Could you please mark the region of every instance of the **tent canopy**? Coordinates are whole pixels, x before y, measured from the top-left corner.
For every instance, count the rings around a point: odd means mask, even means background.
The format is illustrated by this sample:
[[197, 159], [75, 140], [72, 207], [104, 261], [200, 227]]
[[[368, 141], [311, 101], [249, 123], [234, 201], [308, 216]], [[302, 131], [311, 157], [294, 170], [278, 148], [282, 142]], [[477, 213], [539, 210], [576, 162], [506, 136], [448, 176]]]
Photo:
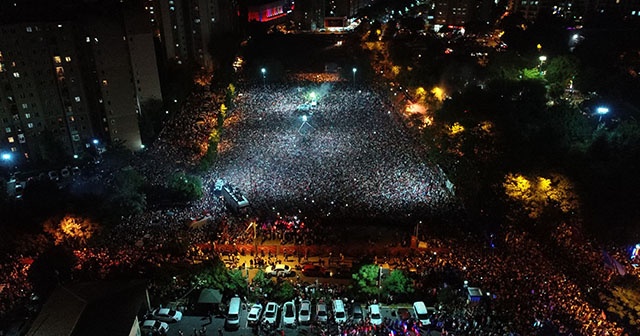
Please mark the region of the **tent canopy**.
[[216, 289], [206, 288], [201, 291], [198, 301], [199, 304], [220, 304], [222, 301], [222, 295], [220, 291]]

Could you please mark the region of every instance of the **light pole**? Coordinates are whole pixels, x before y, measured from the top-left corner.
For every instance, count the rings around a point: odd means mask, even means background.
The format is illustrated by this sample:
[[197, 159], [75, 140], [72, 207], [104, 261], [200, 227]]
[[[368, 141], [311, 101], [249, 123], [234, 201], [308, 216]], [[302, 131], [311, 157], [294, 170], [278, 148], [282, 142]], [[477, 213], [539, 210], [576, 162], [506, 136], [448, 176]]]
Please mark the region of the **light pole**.
[[601, 122], [602, 116], [608, 114], [609, 112], [609, 108], [604, 106], [601, 106], [596, 108], [596, 112], [599, 116], [599, 122]]
[[543, 63], [547, 60], [547, 57], [543, 55], [542, 55], [540, 56], [539, 57], [539, 62], [540, 60], [539, 66], [539, 70], [540, 74], [544, 74], [543, 69], [542, 71], [542, 67]]
[[381, 280], [382, 278], [382, 269], [383, 269], [381, 265], [379, 266], [378, 279], [378, 304], [380, 304], [382, 284]]
[[261, 68], [261, 70], [263, 81], [263, 87], [266, 87], [266, 68], [262, 67], [264, 68]]
[[357, 70], [358, 69], [354, 67], [352, 68], [353, 78], [353, 84], [355, 88], [355, 77]]

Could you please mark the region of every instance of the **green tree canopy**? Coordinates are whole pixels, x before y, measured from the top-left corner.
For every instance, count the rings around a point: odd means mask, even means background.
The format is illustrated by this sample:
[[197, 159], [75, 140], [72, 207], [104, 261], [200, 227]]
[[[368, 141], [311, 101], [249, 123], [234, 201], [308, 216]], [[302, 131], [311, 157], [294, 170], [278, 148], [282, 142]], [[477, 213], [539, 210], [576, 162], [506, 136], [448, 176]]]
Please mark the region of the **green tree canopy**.
[[184, 172], [180, 172], [172, 175], [169, 180], [168, 185], [169, 189], [173, 191], [178, 198], [185, 200], [196, 200], [202, 197], [203, 193], [202, 186], [203, 185], [202, 180], [199, 176], [185, 174]]
[[370, 297], [379, 294], [380, 290], [378, 286], [378, 282], [380, 274], [380, 269], [378, 265], [371, 264], [367, 264], [362, 266], [357, 273], [353, 274], [352, 277], [356, 282], [356, 286], [360, 292]]
[[272, 277], [267, 276], [262, 269], [259, 269], [252, 280], [252, 285], [256, 289], [250, 294], [254, 296], [250, 299], [258, 300], [266, 295], [270, 298], [275, 288], [275, 285], [271, 278]]
[[282, 281], [277, 284], [273, 293], [273, 299], [280, 302], [288, 301], [293, 299], [295, 295], [295, 290], [292, 284], [288, 281]]
[[200, 287], [205, 288], [214, 288], [222, 291], [226, 295], [246, 295], [247, 281], [242, 270], [238, 269], [232, 270], [228, 270], [223, 262], [218, 257], [211, 264], [207, 265], [205, 269], [198, 274], [194, 276], [196, 284]]
[[402, 270], [394, 270], [386, 277], [382, 283], [382, 288], [383, 292], [391, 294], [405, 294], [413, 292], [414, 290], [411, 279], [406, 276]]

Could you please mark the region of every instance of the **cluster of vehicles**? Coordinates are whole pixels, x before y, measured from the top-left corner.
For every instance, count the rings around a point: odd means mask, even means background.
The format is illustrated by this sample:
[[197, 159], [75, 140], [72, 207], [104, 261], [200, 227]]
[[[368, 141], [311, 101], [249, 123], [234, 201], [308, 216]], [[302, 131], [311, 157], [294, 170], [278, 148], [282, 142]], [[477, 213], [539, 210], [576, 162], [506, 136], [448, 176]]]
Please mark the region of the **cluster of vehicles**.
[[37, 175], [26, 177], [18, 177], [22, 174], [18, 173], [14, 174], [9, 180], [7, 184], [7, 191], [8, 195], [13, 196], [17, 199], [21, 199], [27, 184], [35, 180], [39, 181], [48, 180], [55, 182], [53, 183], [63, 182], [81, 174], [80, 168], [76, 166], [72, 167], [68, 166], [58, 170], [51, 170], [47, 172], [42, 172]]
[[182, 317], [182, 313], [176, 310], [168, 308], [158, 308], [151, 313], [146, 316], [144, 321], [140, 323], [140, 328], [142, 335], [146, 335], [150, 334], [155, 335], [166, 335], [169, 329], [169, 323], [175, 323], [181, 321]]
[[[354, 303], [348, 308], [342, 300], [337, 299], [329, 302], [321, 300], [314, 304], [309, 300], [302, 300], [297, 303], [289, 300], [281, 305], [275, 302], [269, 302], [264, 305], [260, 303], [255, 303], [249, 308], [247, 316], [247, 326], [255, 328], [259, 326], [265, 327], [290, 328], [318, 323], [323, 324], [333, 322], [340, 324], [350, 322], [358, 324], [364, 321], [377, 326], [382, 325], [384, 320], [380, 305], [376, 304], [367, 305], [365, 309], [361, 303]], [[395, 311], [396, 317], [405, 320], [412, 318], [424, 325], [429, 325], [431, 316], [435, 313], [435, 308], [426, 306], [422, 300], [414, 303], [412, 308], [399, 308]], [[240, 326], [241, 301], [239, 297], [234, 297], [230, 301], [225, 322], [225, 330], [237, 330]]]

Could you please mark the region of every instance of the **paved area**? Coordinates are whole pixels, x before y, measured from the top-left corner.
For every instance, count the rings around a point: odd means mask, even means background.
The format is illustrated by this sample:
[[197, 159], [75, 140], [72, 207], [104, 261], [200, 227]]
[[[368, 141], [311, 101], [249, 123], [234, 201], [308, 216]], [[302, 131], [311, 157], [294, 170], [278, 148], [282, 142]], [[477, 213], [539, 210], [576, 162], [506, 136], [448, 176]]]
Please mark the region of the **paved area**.
[[[182, 321], [170, 325], [170, 329], [167, 336], [178, 336], [181, 329], [185, 336], [191, 336], [195, 335], [195, 330], [199, 331], [206, 327], [205, 335], [218, 336], [219, 334], [218, 330], [222, 331], [222, 335], [254, 335], [252, 328], [247, 325], [247, 306], [243, 304], [243, 308], [240, 315], [240, 328], [235, 331], [224, 330], [224, 323], [225, 319], [221, 317], [214, 317], [210, 323], [207, 317], [195, 316], [184, 316]], [[292, 336], [308, 334], [309, 326], [297, 326], [294, 328], [285, 328], [282, 324], [281, 317], [278, 320], [280, 330], [283, 330], [285, 335]], [[396, 307], [381, 306], [381, 312], [382, 316], [392, 319], [396, 319], [394, 311], [398, 308]], [[427, 332], [426, 327], [421, 335], [437, 336], [441, 334], [436, 331]], [[300, 308], [297, 306], [296, 311]], [[312, 319], [315, 317], [312, 314]]]

